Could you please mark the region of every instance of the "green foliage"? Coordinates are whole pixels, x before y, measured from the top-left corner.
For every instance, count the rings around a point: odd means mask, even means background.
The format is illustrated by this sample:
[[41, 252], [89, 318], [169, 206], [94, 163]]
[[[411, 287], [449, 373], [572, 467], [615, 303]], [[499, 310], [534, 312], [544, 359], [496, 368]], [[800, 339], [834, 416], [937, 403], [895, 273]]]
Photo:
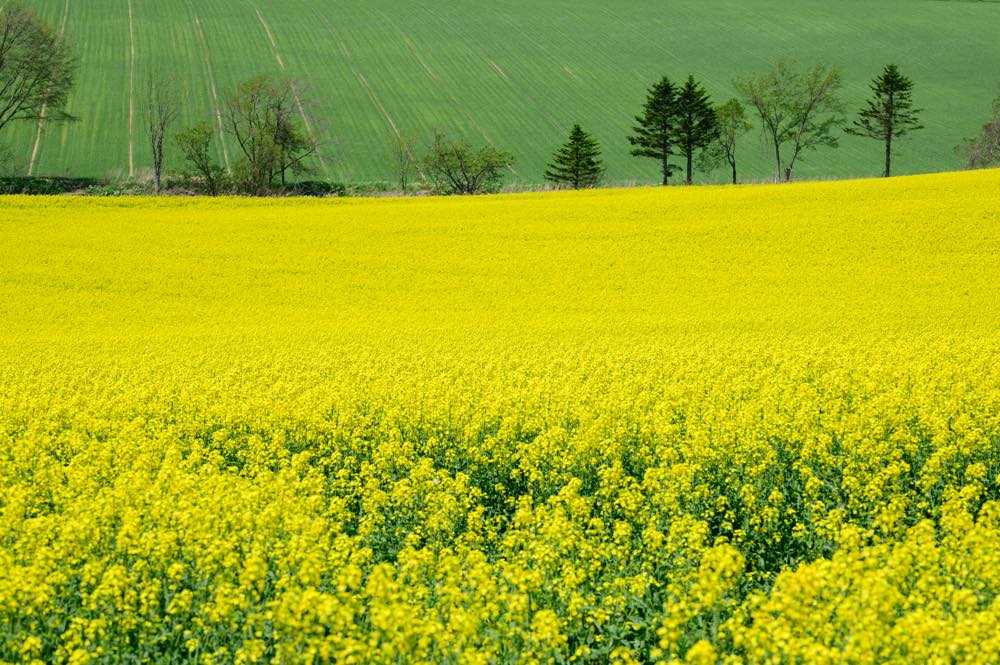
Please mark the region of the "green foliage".
[[906, 136], [909, 132], [923, 128], [918, 121], [919, 109], [914, 109], [912, 99], [913, 81], [900, 73], [896, 65], [888, 64], [880, 75], [875, 78], [870, 85], [873, 95], [868, 101], [866, 107], [859, 111], [858, 117], [846, 131], [850, 134], [882, 141], [885, 146], [885, 158], [884, 177], [890, 177], [893, 139]]
[[293, 81], [264, 76], [257, 76], [241, 83], [226, 97], [226, 129], [235, 140], [242, 156], [234, 167], [234, 181], [242, 193], [253, 195], [266, 195], [286, 186], [288, 174], [302, 175], [312, 172], [307, 160], [317, 153], [318, 147], [304, 125], [300, 99]]
[[64, 185], [59, 180], [44, 178], [32, 178], [9, 177], [0, 179], [0, 194], [11, 195], [19, 194], [24, 195], [53, 195], [62, 194], [66, 192]]
[[503, 181], [505, 171], [511, 168], [515, 161], [512, 154], [487, 145], [475, 148], [465, 141], [450, 139], [443, 133], [437, 132], [423, 160], [423, 165], [437, 192], [443, 194], [471, 194], [490, 193], [498, 190]]
[[322, 181], [300, 181], [291, 184], [286, 191], [287, 194], [295, 196], [313, 197], [346, 196], [347, 190], [345, 184]]
[[[317, 139], [337, 148], [337, 158], [314, 164], [317, 178], [348, 182], [393, 181], [389, 118], [402, 131], [428, 138], [435, 127], [475, 142], [488, 140], [517, 154], [519, 181], [540, 185], [554, 146], [553, 137], [579, 120], [602, 145], [606, 182], [660, 181], [651, 161], [632, 158], [623, 143], [646, 87], [664, 73], [694, 72], [717, 102], [737, 95], [729, 81], [762, 66], [747, 54], [794, 54], [802, 62], [828, 61], [842, 66], [850, 111], [862, 107], [868, 91], [864, 84], [888, 62], [896, 62], [916, 80], [924, 130], [914, 135], [893, 173], [948, 170], [961, 166], [953, 147], [977, 133], [985, 118], [997, 74], [980, 63], [1000, 62], [1000, 41], [995, 38], [998, 5], [985, 3], [879, 0], [864, 5], [865, 21], [858, 21], [854, 5], [820, 0], [797, 0], [776, 11], [773, 0], [730, 2], [672, 0], [666, 12], [659, 0], [608, 3], [595, 0], [577, 0], [570, 11], [539, 12], [537, 2], [510, 0], [501, 4], [456, 0], [446, 6], [393, 0], [373, 0], [348, 7], [319, 0], [254, 0], [271, 30], [287, 71], [311, 83]], [[152, 156], [140, 130], [142, 85], [151, 73], [170, 70], [185, 88], [176, 130], [215, 117], [228, 89], [256, 73], [279, 71], [274, 50], [254, 9], [244, 0], [181, 3], [132, 0], [135, 42], [134, 157], [138, 173], [152, 168]], [[34, 173], [48, 175], [77, 174], [98, 177], [127, 170], [129, 150], [129, 19], [124, 2], [70, 1], [66, 32], [81, 63], [69, 110], [82, 120], [59, 127], [46, 123]], [[862, 138], [841, 135], [843, 149], [795, 165], [796, 177], [847, 177], [871, 172], [871, 149]], [[754, 181], [773, 173], [773, 157], [754, 132], [741, 140], [740, 176]], [[12, 144], [25, 168], [36, 138], [35, 122], [11, 124], [0, 136]], [[60, 26], [66, 0], [23, 0], [54, 26]], [[223, 166], [222, 142], [234, 163], [239, 151], [229, 136], [214, 145]], [[767, 16], [767, 29], [748, 29]], [[927, 49], [930, 40], [947, 48]]]
[[674, 140], [680, 154], [684, 156], [686, 164], [686, 184], [692, 184], [694, 152], [709, 146], [718, 135], [719, 130], [715, 112], [709, 96], [702, 86], [695, 81], [694, 77], [689, 75], [683, 86], [678, 90], [675, 105], [675, 117]]
[[633, 135], [628, 138], [630, 144], [634, 146], [630, 154], [635, 156], [657, 159], [661, 164], [662, 184], [667, 186], [669, 177], [676, 168], [669, 163], [670, 157], [675, 154], [675, 141], [674, 137], [676, 118], [676, 104], [677, 92], [675, 87], [665, 75], [661, 80], [649, 89], [640, 115], [636, 117], [637, 125], [633, 127]]
[[349, 182], [343, 184], [344, 190], [344, 196], [359, 197], [384, 195], [394, 191], [394, 184], [386, 181], [364, 181], [360, 182]]
[[0, 194], [43, 195], [54, 195], [81, 190], [97, 184], [93, 180], [85, 179], [55, 178], [27, 177], [2, 177], [0, 181]]
[[84, 195], [98, 197], [115, 197], [138, 196], [150, 195], [152, 193], [149, 187], [141, 183], [133, 181], [122, 181], [124, 182], [98, 183], [87, 186], [83, 191]]
[[66, 104], [75, 79], [76, 61], [68, 42], [32, 10], [17, 2], [0, 7], [0, 131], [11, 122], [20, 120], [37, 121], [44, 118], [46, 122], [58, 122], [74, 119], [66, 112]]
[[219, 194], [219, 185], [224, 174], [222, 168], [216, 163], [212, 149], [212, 142], [215, 132], [209, 123], [201, 122], [179, 133], [175, 138], [177, 144], [186, 161], [201, 179], [208, 193], [213, 196]]
[[834, 131], [843, 124], [843, 105], [837, 96], [843, 84], [839, 68], [820, 63], [802, 72], [791, 60], [779, 59], [766, 72], [751, 74], [736, 80], [733, 85], [745, 100], [758, 114], [767, 140], [775, 157], [775, 180], [790, 181], [796, 161], [803, 152], [823, 147], [838, 147], [838, 140]]
[[751, 123], [747, 120], [745, 106], [737, 99], [731, 99], [715, 109], [716, 121], [718, 132], [714, 141], [705, 148], [700, 155], [700, 167], [706, 171], [711, 171], [725, 164], [731, 168], [732, 184], [737, 184], [737, 147], [740, 139], [753, 128]]
[[578, 124], [574, 124], [567, 142], [556, 153], [553, 161], [545, 172], [545, 179], [560, 185], [567, 185], [575, 189], [595, 186], [600, 183], [605, 168], [600, 157], [601, 152], [597, 141]]

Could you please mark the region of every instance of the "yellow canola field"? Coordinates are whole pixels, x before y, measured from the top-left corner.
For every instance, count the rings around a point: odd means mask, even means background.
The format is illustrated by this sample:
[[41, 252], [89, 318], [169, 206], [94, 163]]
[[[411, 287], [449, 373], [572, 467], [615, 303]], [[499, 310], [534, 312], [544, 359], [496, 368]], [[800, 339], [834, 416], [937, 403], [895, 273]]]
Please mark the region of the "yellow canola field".
[[1000, 641], [1000, 171], [885, 180], [748, 187], [671, 188], [470, 198], [342, 201], [34, 198], [0, 199], [0, 662], [89, 663], [998, 663]]

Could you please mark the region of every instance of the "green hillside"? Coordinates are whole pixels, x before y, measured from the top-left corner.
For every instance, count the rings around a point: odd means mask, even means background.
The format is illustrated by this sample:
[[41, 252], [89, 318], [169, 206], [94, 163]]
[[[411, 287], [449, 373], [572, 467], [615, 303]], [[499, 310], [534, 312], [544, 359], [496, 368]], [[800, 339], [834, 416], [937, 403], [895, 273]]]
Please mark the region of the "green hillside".
[[[953, 148], [984, 121], [1000, 75], [1000, 3], [930, 0], [552, 0], [542, 4], [527, 0], [425, 2], [414, 0], [368, 0], [341, 4], [320, 0], [26, 0], [29, 4], [72, 36], [81, 58], [79, 82], [69, 108], [81, 121], [69, 126], [48, 128], [37, 143], [35, 174], [126, 175], [150, 166], [138, 113], [142, 87], [149, 73], [167, 68], [185, 80], [183, 124], [213, 119], [216, 100], [239, 81], [257, 72], [284, 73], [309, 82], [316, 112], [311, 120], [326, 142], [321, 169], [329, 178], [354, 181], [389, 179], [389, 140], [393, 131], [427, 136], [434, 127], [511, 150], [518, 157], [517, 177], [524, 182], [539, 182], [545, 161], [575, 122], [581, 122], [604, 145], [609, 181], [656, 181], [656, 164], [629, 157], [625, 137], [649, 83], [664, 73], [676, 78], [695, 72], [719, 102], [732, 94], [732, 77], [763, 68], [777, 56], [793, 56], [805, 64], [820, 58], [842, 66], [847, 84], [845, 95], [852, 111], [862, 103], [869, 79], [887, 62], [894, 62], [917, 82], [916, 97], [927, 129], [900, 145], [896, 167], [900, 173], [952, 169], [959, 164]], [[839, 150], [808, 155], [796, 172], [801, 177], [876, 175], [880, 168], [880, 147], [874, 142], [845, 137]], [[742, 145], [747, 178], [766, 178], [771, 172], [756, 131]], [[23, 125], [5, 137], [26, 168], [36, 142], [36, 128]]]

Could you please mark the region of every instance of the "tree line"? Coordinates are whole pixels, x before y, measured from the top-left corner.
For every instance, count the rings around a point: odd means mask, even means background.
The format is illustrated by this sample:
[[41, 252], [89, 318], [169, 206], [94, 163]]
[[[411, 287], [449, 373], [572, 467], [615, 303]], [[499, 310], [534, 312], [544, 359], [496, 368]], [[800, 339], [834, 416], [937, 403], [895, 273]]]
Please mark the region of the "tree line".
[[[737, 146], [741, 138], [757, 126], [773, 159], [775, 182], [789, 182], [802, 155], [821, 148], [836, 148], [843, 133], [866, 138], [882, 143], [882, 174], [891, 176], [895, 142], [922, 127], [913, 98], [914, 82], [890, 63], [872, 80], [870, 97], [849, 123], [840, 94], [844, 82], [839, 68], [821, 63], [805, 69], [781, 58], [767, 70], [732, 81], [738, 96], [717, 105], [692, 74], [678, 84], [665, 76], [650, 85], [627, 141], [632, 156], [656, 161], [664, 186], [680, 171], [686, 184], [693, 184], [695, 171], [710, 172], [725, 167], [733, 183], [739, 182]], [[161, 192], [167, 153], [175, 148], [186, 164], [186, 180], [208, 194], [231, 193], [262, 195], [308, 189], [301, 181], [315, 174], [315, 158], [322, 159], [319, 132], [308, 124], [305, 97], [309, 87], [293, 79], [259, 76], [246, 80], [225, 95], [215, 118], [176, 131], [183, 86], [169, 76], [150, 77], [142, 109], [145, 133], [151, 150], [154, 192]], [[28, 8], [13, 2], [0, 10], [0, 132], [16, 121], [51, 124], [76, 121], [66, 110], [78, 66], [70, 42]], [[477, 146], [436, 131], [421, 154], [416, 138], [396, 132], [391, 145], [392, 169], [402, 193], [419, 181], [444, 194], [473, 194], [498, 190], [516, 162], [513, 154], [490, 145]], [[600, 145], [580, 124], [574, 124], [565, 143], [557, 149], [542, 176], [557, 187], [579, 188], [599, 186], [605, 174]], [[968, 168], [1000, 165], [1000, 96], [979, 135], [959, 146]], [[219, 164], [215, 142], [227, 135], [238, 151], [234, 163]], [[312, 180], [313, 193], [326, 193], [332, 185]]]
[[[884, 142], [884, 176], [891, 176], [893, 141], [921, 128], [912, 98], [914, 83], [890, 63], [871, 83], [872, 95], [851, 126], [847, 126], [838, 92], [842, 86], [841, 74], [836, 67], [820, 64], [802, 71], [789, 61], [778, 60], [765, 73], [749, 75], [733, 82], [739, 96], [716, 106], [702, 85], [692, 75], [679, 85], [664, 77], [650, 87], [629, 139], [632, 155], [657, 160], [664, 186], [678, 169], [683, 171], [685, 184], [692, 184], [695, 168], [710, 172], [724, 165], [729, 169], [732, 183], [738, 183], [737, 143], [739, 139], [753, 128], [752, 120], [758, 121], [769, 150], [773, 150], [775, 181], [791, 181], [795, 164], [803, 153], [821, 147], [837, 147], [839, 131]], [[558, 159], [564, 159], [564, 151], [585, 140], [593, 142], [577, 125]], [[546, 176], [558, 183], [578, 186], [559, 172]], [[584, 184], [591, 187], [599, 182], [598, 174], [592, 171]]]

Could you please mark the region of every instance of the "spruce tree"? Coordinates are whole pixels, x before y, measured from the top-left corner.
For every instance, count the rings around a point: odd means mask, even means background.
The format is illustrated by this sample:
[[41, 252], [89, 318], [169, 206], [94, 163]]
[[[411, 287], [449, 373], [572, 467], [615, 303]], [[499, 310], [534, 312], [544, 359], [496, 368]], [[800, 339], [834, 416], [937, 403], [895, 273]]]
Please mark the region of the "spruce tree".
[[579, 124], [574, 124], [567, 142], [555, 154], [544, 175], [545, 179], [560, 185], [568, 185], [575, 189], [597, 186], [604, 174], [604, 167], [600, 157], [600, 148], [591, 135], [584, 131]]
[[641, 115], [636, 117], [638, 125], [633, 128], [634, 135], [628, 138], [631, 145], [636, 146], [630, 151], [633, 156], [647, 157], [659, 160], [662, 168], [662, 184], [667, 185], [674, 167], [669, 164], [670, 157], [674, 154], [674, 131], [676, 119], [675, 111], [677, 92], [675, 87], [666, 76], [660, 81], [650, 88]]
[[870, 86], [874, 94], [867, 103], [867, 107], [859, 111], [859, 118], [846, 130], [849, 134], [883, 141], [885, 150], [884, 177], [890, 177], [893, 139], [903, 137], [911, 131], [922, 129], [917, 117], [920, 110], [913, 108], [912, 96], [913, 82], [908, 78], [900, 73], [896, 65], [891, 64], [885, 66], [883, 73], [874, 79]]
[[689, 76], [677, 94], [675, 104], [674, 142], [686, 162], [686, 184], [691, 185], [693, 181], [693, 158], [696, 150], [703, 149], [710, 145], [718, 135], [719, 130], [715, 111], [707, 93], [695, 80], [693, 76]]

